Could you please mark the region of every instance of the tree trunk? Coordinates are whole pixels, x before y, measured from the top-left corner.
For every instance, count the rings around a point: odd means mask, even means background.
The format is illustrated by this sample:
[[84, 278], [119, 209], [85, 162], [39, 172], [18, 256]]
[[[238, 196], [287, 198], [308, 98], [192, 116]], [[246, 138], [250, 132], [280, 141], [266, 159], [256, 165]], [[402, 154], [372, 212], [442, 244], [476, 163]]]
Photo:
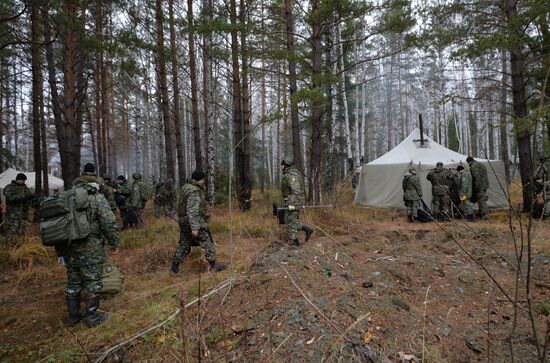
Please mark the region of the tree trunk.
[[286, 46], [288, 54], [289, 85], [290, 101], [290, 111], [292, 130], [292, 135], [293, 157], [298, 169], [303, 172], [301, 143], [300, 138], [300, 129], [298, 105], [295, 97], [297, 90], [296, 67], [294, 39], [294, 22], [292, 6], [292, 0], [284, 0], [285, 23], [286, 31]]
[[186, 178], [184, 153], [184, 149], [181, 134], [182, 126], [180, 116], [180, 92], [178, 74], [177, 51], [176, 42], [175, 25], [173, 5], [174, 5], [174, 0], [168, 0], [169, 10], [170, 40], [172, 74], [173, 96], [173, 119], [175, 130], [175, 143], [177, 155], [178, 177], [178, 185], [183, 185]]
[[[524, 73], [525, 69], [525, 59], [520, 42], [521, 37], [516, 37], [509, 50], [510, 55], [513, 106], [514, 116], [514, 124], [519, 160], [519, 167], [523, 191], [523, 211], [527, 212], [531, 210], [532, 202], [532, 172], [533, 164], [531, 146], [529, 121], [527, 119], [528, 112], [527, 111], [526, 88]], [[513, 0], [505, 0], [505, 7], [506, 15], [509, 25], [515, 28], [517, 21], [517, 3]]]
[[156, 15], [157, 37], [158, 57], [159, 75], [158, 73], [159, 81], [164, 131], [164, 139], [166, 159], [166, 176], [171, 179], [175, 179], [174, 146], [174, 128], [172, 124], [170, 113], [167, 81], [166, 56], [164, 42], [164, 16], [162, 6], [162, 0], [156, 0]]
[[[211, 59], [212, 47], [212, 35], [211, 31], [207, 31], [203, 36], [203, 95], [204, 113], [205, 135], [206, 154], [207, 176], [207, 200], [211, 203], [215, 203], [215, 147], [214, 143], [215, 129], [214, 105], [213, 94], [212, 63]], [[203, 12], [206, 22], [209, 23], [212, 21], [212, 0], [203, 0]]]
[[[322, 127], [322, 121], [324, 110], [324, 104], [323, 100], [314, 99], [312, 102], [312, 125], [311, 148], [311, 152], [309, 172], [310, 190], [309, 199], [315, 204], [320, 203], [320, 171], [321, 167]], [[320, 93], [323, 93], [321, 80], [322, 74], [321, 64], [322, 56], [322, 43], [321, 38], [322, 34], [321, 19], [317, 13], [319, 10], [320, 0], [312, 0], [312, 9], [311, 18], [312, 34], [311, 38], [312, 50], [311, 56], [312, 64], [312, 88]]]
[[31, 19], [31, 59], [32, 81], [32, 118], [33, 140], [35, 183], [35, 197], [43, 196], [42, 183], [42, 174], [41, 139], [41, 125], [43, 122], [42, 118], [43, 114], [42, 110], [43, 100], [43, 80], [41, 59], [40, 52], [40, 45], [41, 40], [39, 19], [40, 19], [38, 6], [33, 0], [30, 5]]
[[189, 43], [189, 64], [191, 87], [191, 96], [192, 108], [191, 112], [194, 141], [195, 161], [196, 169], [203, 169], [202, 160], [201, 143], [198, 107], [198, 97], [197, 92], [198, 88], [196, 70], [196, 57], [195, 53], [194, 30], [193, 5], [193, 0], [187, 0], [188, 9], [187, 9], [189, 33], [188, 37]]

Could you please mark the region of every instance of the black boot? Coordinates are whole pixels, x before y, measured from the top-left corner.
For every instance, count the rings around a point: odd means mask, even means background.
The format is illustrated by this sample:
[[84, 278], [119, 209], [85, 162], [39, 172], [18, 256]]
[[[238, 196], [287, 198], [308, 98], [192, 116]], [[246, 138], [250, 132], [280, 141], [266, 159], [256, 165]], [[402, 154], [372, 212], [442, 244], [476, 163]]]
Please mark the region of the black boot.
[[292, 247], [299, 247], [300, 245], [299, 241], [298, 239], [294, 239], [291, 244]]
[[94, 295], [86, 299], [86, 307], [87, 319], [86, 323], [89, 328], [95, 327], [106, 321], [109, 317], [107, 313], [100, 312], [98, 311], [100, 303], [100, 299], [99, 295]]
[[225, 268], [227, 267], [223, 264], [218, 264], [215, 260], [213, 261], [209, 261], [210, 266], [210, 270], [211, 272], [215, 272], [223, 270], [227, 269]]
[[175, 262], [176, 261], [173, 261], [170, 269], [170, 274], [178, 274], [179, 272], [179, 263]]
[[67, 296], [66, 298], [68, 309], [68, 313], [69, 317], [68, 318], [70, 327], [74, 326], [80, 322], [86, 315], [80, 311], [80, 295], [76, 295], [78, 296]]
[[308, 226], [305, 226], [302, 228], [306, 235], [305, 240], [305, 241], [309, 241], [314, 231], [314, 229]]
[[473, 222], [474, 220], [474, 214], [472, 213], [467, 215], [466, 216], [466, 220], [469, 222]]

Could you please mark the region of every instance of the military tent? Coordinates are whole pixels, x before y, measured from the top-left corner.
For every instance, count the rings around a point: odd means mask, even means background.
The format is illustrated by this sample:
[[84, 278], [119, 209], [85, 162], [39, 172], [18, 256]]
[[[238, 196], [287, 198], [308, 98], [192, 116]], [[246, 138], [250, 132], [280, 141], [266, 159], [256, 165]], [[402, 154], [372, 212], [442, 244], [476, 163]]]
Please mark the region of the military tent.
[[[431, 191], [431, 183], [425, 178], [430, 170], [434, 168], [437, 162], [442, 161], [445, 168], [454, 168], [461, 163], [467, 168], [466, 156], [446, 148], [423, 134], [422, 139], [419, 129], [415, 129], [407, 138], [387, 153], [375, 160], [362, 166], [360, 170], [360, 177], [354, 200], [355, 204], [367, 207], [388, 208], [404, 208], [402, 184], [402, 178], [411, 166], [415, 166], [418, 172], [423, 194], [423, 200], [431, 207], [432, 196]], [[486, 166], [488, 172], [489, 186], [488, 195], [489, 199], [488, 203], [489, 207], [498, 208], [508, 207], [507, 188], [505, 176], [504, 162], [497, 160], [475, 159]]]

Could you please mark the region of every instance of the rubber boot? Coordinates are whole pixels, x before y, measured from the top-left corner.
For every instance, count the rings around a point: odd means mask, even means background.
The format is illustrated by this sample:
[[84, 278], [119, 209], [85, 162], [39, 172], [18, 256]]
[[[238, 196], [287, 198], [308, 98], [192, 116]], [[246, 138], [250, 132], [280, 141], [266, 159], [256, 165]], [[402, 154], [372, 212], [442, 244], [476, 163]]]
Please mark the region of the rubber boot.
[[305, 241], [309, 241], [314, 231], [314, 229], [308, 226], [304, 226], [303, 229], [306, 235], [305, 237]]
[[410, 218], [410, 222], [413, 223], [417, 223], [416, 217], [411, 215]]
[[86, 315], [80, 311], [80, 295], [75, 296], [67, 296], [66, 298], [68, 309], [68, 314], [69, 326], [72, 327], [79, 323]]
[[467, 215], [466, 216], [466, 220], [469, 222], [473, 222], [474, 220], [474, 214], [472, 213]]
[[292, 247], [299, 247], [300, 245], [299, 241], [298, 239], [294, 239], [291, 244]]
[[179, 263], [173, 261], [170, 269], [170, 274], [174, 274], [174, 275], [179, 273]]
[[215, 260], [213, 261], [209, 261], [210, 267], [210, 271], [212, 272], [216, 272], [227, 269], [225, 268], [227, 267], [223, 264], [218, 264]]
[[90, 328], [98, 326], [109, 318], [109, 314], [98, 311], [100, 303], [100, 295], [94, 295], [87, 298], [86, 301], [86, 310], [87, 318], [86, 325]]

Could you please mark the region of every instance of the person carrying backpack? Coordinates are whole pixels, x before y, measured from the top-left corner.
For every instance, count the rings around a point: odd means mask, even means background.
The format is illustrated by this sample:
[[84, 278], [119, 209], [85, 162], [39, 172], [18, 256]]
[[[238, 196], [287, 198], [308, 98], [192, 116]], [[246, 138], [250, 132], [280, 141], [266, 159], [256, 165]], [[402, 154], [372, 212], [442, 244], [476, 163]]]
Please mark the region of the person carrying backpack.
[[[87, 327], [95, 327], [108, 319], [108, 314], [99, 312], [103, 265], [106, 260], [105, 244], [109, 245], [112, 254], [116, 254], [118, 250], [119, 237], [115, 217], [107, 200], [99, 191], [100, 186], [91, 174], [86, 174], [75, 180], [73, 189], [87, 190], [87, 207], [85, 211], [87, 227], [89, 231], [88, 237], [70, 242], [66, 244], [55, 246], [58, 256], [63, 257], [67, 271], [67, 282], [64, 290], [67, 302], [70, 326], [74, 326], [86, 317]], [[88, 163], [85, 167], [85, 173], [94, 173], [95, 169], [94, 164]], [[85, 299], [86, 314], [80, 312], [81, 298]]]
[[19, 233], [23, 232], [27, 227], [29, 216], [29, 210], [33, 197], [33, 196], [26, 184], [27, 176], [20, 172], [11, 183], [5, 187], [3, 192], [6, 200], [6, 212], [8, 225], [7, 229], [8, 233], [8, 238], [12, 238]]

